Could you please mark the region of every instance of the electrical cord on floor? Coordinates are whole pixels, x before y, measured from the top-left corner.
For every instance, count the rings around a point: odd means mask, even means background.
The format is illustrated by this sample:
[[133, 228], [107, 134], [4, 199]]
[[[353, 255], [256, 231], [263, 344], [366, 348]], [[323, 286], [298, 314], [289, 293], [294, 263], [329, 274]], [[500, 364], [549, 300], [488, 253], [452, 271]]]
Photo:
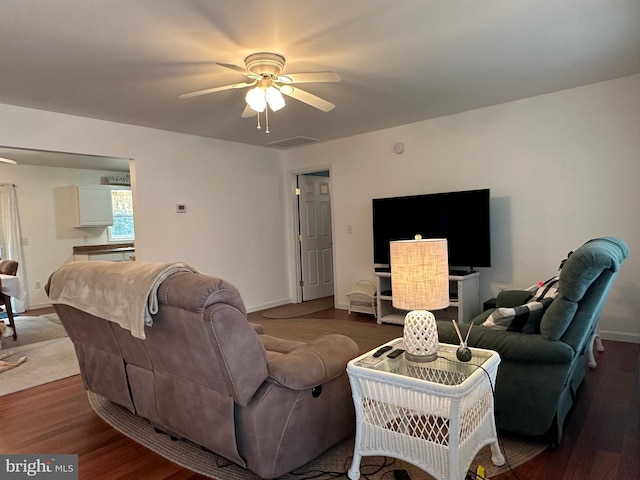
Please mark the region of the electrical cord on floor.
[[[521, 480], [520, 478], [513, 469], [509, 461], [503, 441], [501, 436], [496, 426], [496, 434], [499, 445], [501, 449], [507, 465], [510, 471], [516, 480]], [[494, 400], [494, 406], [495, 404], [495, 391], [493, 383], [491, 379], [490, 375], [485, 368], [479, 365], [478, 367], [484, 371], [488, 378]]]
[[[386, 468], [395, 464], [396, 460], [395, 458], [386, 457], [382, 457], [384, 462], [380, 465], [360, 465], [360, 474], [368, 480], [369, 480], [369, 476], [378, 474]], [[380, 480], [384, 479], [387, 474], [393, 475], [393, 470], [389, 470], [383, 474], [380, 478]], [[375, 468], [371, 471], [363, 471], [363, 469], [368, 469], [369, 466]]]
[[[291, 471], [288, 475], [296, 476], [299, 480], [306, 480], [319, 479], [328, 480], [347, 476], [347, 470], [345, 465], [345, 471], [325, 471], [319, 470], [297, 471]], [[203, 449], [212, 453], [216, 458], [216, 468], [222, 469], [232, 467], [238, 467], [237, 464], [209, 450], [203, 448]]]
[[348, 476], [346, 470], [344, 472], [334, 471], [310, 470], [308, 471], [303, 471], [299, 472], [293, 471], [286, 475], [290, 476], [294, 476], [302, 480], [323, 479], [323, 480], [334, 479]]
[[[497, 440], [501, 449], [507, 465], [511, 474], [515, 477], [516, 480], [522, 480], [516, 473], [513, 469], [508, 459], [504, 445], [501, 436], [496, 426], [496, 432]], [[489, 381], [490, 386], [495, 405], [495, 389], [490, 375], [486, 369], [480, 365], [475, 366], [482, 370], [486, 375]], [[475, 473], [469, 470], [465, 479], [465, 480], [472, 475], [471, 480], [484, 480]], [[443, 356], [438, 356], [438, 358], [446, 360], [452, 363], [459, 363]]]
[[[305, 471], [295, 470], [287, 475], [295, 476], [298, 480], [308, 480], [319, 479], [326, 480], [344, 477], [348, 477], [348, 469], [351, 464], [352, 456], [350, 456], [345, 459], [343, 467], [343, 471], [306, 470]], [[370, 475], [376, 475], [386, 468], [394, 464], [396, 460], [392, 458], [382, 457], [383, 461], [382, 465], [378, 464], [361, 463], [360, 468], [360, 475], [368, 480]], [[387, 474], [393, 473], [393, 471], [391, 470], [384, 473], [378, 480], [383, 480]]]

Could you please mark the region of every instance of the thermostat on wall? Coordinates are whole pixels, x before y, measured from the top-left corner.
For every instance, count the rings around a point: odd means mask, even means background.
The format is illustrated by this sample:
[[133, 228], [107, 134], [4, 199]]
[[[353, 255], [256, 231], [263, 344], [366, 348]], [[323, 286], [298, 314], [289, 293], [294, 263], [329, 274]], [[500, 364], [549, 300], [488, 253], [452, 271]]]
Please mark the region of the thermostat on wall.
[[184, 204], [176, 204], [176, 213], [186, 213], [186, 205]]

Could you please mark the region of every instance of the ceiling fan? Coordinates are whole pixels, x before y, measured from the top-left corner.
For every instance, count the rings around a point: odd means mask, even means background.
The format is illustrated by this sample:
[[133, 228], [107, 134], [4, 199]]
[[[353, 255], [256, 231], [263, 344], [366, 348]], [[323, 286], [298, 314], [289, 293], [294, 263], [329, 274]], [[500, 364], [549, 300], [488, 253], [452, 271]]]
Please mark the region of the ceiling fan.
[[341, 78], [336, 73], [328, 71], [301, 73], [281, 74], [285, 64], [285, 58], [279, 54], [271, 53], [255, 53], [245, 58], [245, 67], [223, 63], [216, 63], [221, 66], [242, 74], [248, 77], [250, 81], [206, 89], [180, 95], [180, 98], [189, 98], [226, 90], [253, 87], [246, 96], [247, 105], [242, 114], [243, 118], [251, 117], [265, 110], [267, 105], [274, 111], [284, 107], [284, 100], [282, 94], [300, 101], [325, 112], [331, 111], [336, 105], [308, 92], [293, 86], [293, 84], [302, 83], [340, 82]]

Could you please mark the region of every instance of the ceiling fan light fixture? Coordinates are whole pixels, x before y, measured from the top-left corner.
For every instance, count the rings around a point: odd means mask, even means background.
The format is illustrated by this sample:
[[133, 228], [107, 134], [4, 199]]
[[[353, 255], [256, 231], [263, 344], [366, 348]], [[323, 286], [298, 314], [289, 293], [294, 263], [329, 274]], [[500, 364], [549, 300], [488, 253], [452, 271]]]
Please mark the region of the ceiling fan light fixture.
[[266, 87], [268, 88], [258, 86], [248, 91], [245, 97], [247, 103], [251, 109], [257, 112], [263, 112], [268, 105], [273, 112], [277, 111], [285, 106], [285, 101], [282, 95], [278, 89], [272, 86]]
[[266, 101], [271, 109], [274, 112], [279, 110], [285, 106], [285, 101], [282, 95], [278, 89], [272, 86], [267, 88], [265, 93]]
[[257, 112], [262, 112], [266, 109], [267, 101], [264, 89], [259, 87], [255, 87], [247, 92], [245, 99], [247, 103], [251, 109]]

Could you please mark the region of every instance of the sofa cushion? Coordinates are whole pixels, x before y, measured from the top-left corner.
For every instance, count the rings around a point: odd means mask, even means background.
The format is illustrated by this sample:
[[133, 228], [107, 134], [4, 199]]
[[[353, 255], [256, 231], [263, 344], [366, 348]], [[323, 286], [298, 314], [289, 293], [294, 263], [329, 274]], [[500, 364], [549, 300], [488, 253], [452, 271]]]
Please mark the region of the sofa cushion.
[[503, 307], [497, 308], [482, 324], [482, 326], [499, 330], [515, 331], [525, 333], [540, 333], [540, 321], [545, 311], [554, 299], [548, 297], [537, 301], [531, 301], [525, 304], [511, 308]]

